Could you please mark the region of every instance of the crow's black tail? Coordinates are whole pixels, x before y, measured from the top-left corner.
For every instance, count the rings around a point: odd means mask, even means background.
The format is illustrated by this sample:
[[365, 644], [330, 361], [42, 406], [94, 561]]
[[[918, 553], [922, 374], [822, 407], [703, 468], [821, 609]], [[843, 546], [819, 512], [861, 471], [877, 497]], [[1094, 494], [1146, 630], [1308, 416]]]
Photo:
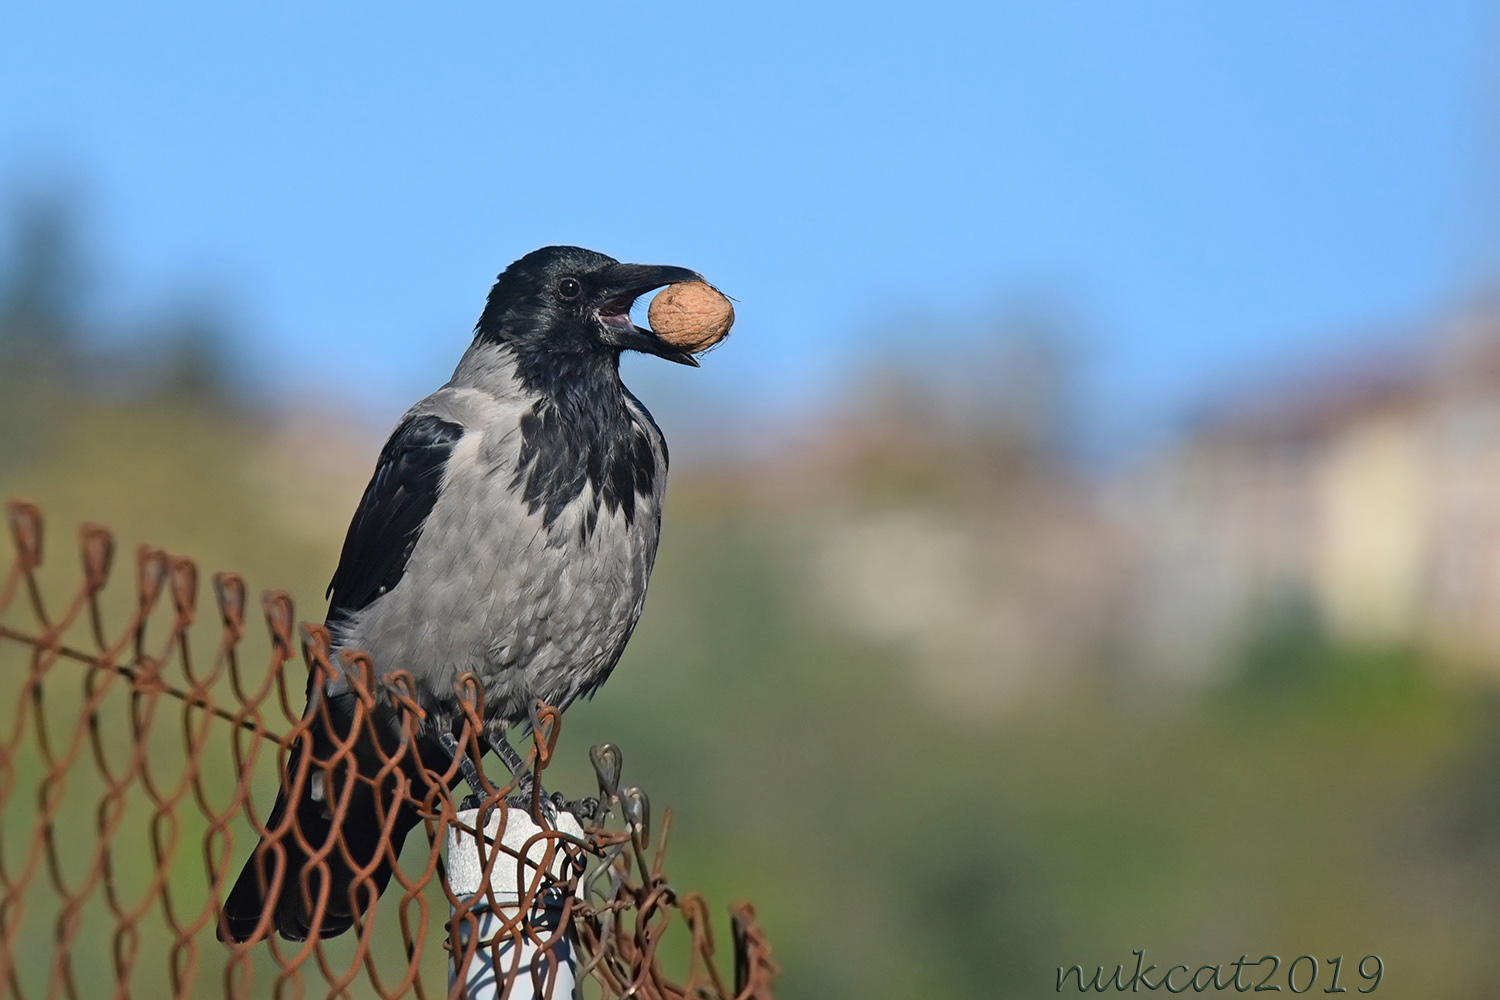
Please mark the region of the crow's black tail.
[[[323, 939], [343, 933], [374, 904], [389, 882], [393, 862], [421, 814], [408, 796], [399, 794], [403, 782], [412, 798], [423, 799], [425, 788], [418, 763], [409, 752], [403, 766], [376, 782], [383, 761], [370, 739], [360, 739], [350, 753], [329, 767], [335, 746], [321, 726], [317, 726], [310, 741], [312, 754], [294, 750], [263, 836], [224, 902], [218, 933], [221, 940], [241, 942], [276, 931], [289, 940], [306, 940], [315, 930]], [[437, 746], [423, 749], [429, 762], [446, 762], [447, 755]]]

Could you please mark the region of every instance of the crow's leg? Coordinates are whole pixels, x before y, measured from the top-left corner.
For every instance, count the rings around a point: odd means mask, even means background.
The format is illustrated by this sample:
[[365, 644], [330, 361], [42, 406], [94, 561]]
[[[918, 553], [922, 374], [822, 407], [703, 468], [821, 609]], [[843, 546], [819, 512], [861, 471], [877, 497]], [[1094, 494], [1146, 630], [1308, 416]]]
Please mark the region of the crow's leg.
[[496, 753], [509, 771], [519, 781], [525, 781], [530, 775], [524, 759], [508, 741], [504, 722], [486, 727], [485, 740]]
[[473, 760], [459, 744], [451, 732], [443, 732], [439, 737], [439, 742], [451, 758], [458, 761], [460, 771], [470, 790], [470, 794], [466, 796], [460, 805], [462, 809], [477, 808], [484, 799], [484, 795], [477, 768]]

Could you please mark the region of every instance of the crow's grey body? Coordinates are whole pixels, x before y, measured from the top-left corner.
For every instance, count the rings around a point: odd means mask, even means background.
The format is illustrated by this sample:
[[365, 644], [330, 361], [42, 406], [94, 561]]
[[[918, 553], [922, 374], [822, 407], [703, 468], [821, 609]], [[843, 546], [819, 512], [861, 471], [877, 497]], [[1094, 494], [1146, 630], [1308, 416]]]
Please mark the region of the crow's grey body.
[[370, 653], [378, 675], [403, 670], [412, 676], [426, 720], [398, 775], [383, 764], [401, 741], [399, 711], [379, 702], [368, 729], [353, 732], [358, 701], [344, 676], [308, 693], [307, 727], [289, 755], [288, 771], [262, 838], [224, 903], [219, 933], [225, 940], [246, 941], [273, 928], [289, 939], [337, 935], [352, 926], [384, 890], [404, 838], [419, 820], [423, 786], [432, 772], [453, 774], [451, 751], [441, 738], [462, 728], [456, 679], [471, 671], [484, 685], [486, 740], [504, 753], [507, 726], [527, 719], [537, 698], [561, 709], [598, 688], [616, 665], [641, 613], [659, 536], [668, 457], [662, 433], [618, 378], [619, 353], [633, 349], [694, 366], [692, 357], [629, 320], [630, 305], [653, 287], [702, 277], [683, 268], [630, 265], [575, 247], [548, 247], [520, 259], [499, 276], [452, 381], [408, 410], [388, 440], [350, 526], [330, 589], [328, 624], [339, 648]]
[[523, 385], [510, 349], [477, 341], [462, 359], [451, 382], [414, 406], [402, 420], [430, 415], [463, 429], [443, 469], [436, 502], [422, 527], [399, 582], [337, 628], [339, 646], [370, 652], [378, 671], [401, 669], [413, 673], [424, 706], [439, 723], [455, 717], [455, 677], [471, 670], [484, 684], [487, 720], [499, 725], [525, 719], [535, 698], [563, 709], [602, 684], [622, 653], [641, 612], [657, 546], [667, 461], [661, 434], [644, 408], [620, 386], [631, 429], [649, 440], [654, 466], [649, 494], [635, 494], [633, 515], [602, 504], [591, 482], [550, 520], [546, 509], [531, 509], [516, 481], [521, 465], [522, 419], [546, 401]]

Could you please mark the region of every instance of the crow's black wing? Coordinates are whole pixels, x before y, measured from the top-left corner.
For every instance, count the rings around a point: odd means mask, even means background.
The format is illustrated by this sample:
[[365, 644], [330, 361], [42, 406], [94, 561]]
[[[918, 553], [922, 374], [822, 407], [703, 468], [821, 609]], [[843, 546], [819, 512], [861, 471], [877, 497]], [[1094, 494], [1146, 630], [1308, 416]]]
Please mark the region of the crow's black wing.
[[333, 629], [383, 594], [395, 587], [402, 577], [421, 530], [436, 501], [446, 462], [465, 428], [436, 416], [424, 415], [402, 421], [383, 448], [376, 469], [350, 525], [338, 566], [327, 591], [331, 600], [327, 622]]
[[[256, 932], [268, 908], [274, 909], [273, 927], [290, 940], [305, 940], [313, 930], [314, 903], [328, 879], [328, 901], [317, 931], [324, 938], [340, 934], [373, 905], [391, 877], [391, 862], [420, 816], [410, 805], [395, 803], [395, 784], [388, 774], [375, 782], [355, 782], [337, 831], [328, 815], [326, 801], [314, 799], [305, 783], [295, 802], [287, 787], [309, 749], [315, 766], [336, 758], [334, 738], [342, 745], [350, 727], [347, 693], [328, 698], [326, 713], [313, 714], [310, 748], [299, 743], [290, 750], [289, 771], [266, 826], [275, 834], [251, 855], [224, 904], [219, 934], [224, 940], [245, 941]], [[388, 440], [352, 521], [328, 594], [332, 598], [327, 622], [333, 629], [399, 583], [441, 486], [444, 468], [465, 428], [429, 414], [404, 420]], [[362, 776], [381, 775], [395, 748], [385, 747], [378, 756], [369, 733], [356, 740], [349, 761]], [[303, 842], [316, 851], [335, 845], [315, 867]], [[388, 719], [370, 726], [370, 735], [396, 731]], [[314, 712], [313, 675], [308, 675], [309, 712]], [[367, 881], [357, 886], [356, 874], [374, 865]], [[348, 777], [344, 764], [333, 768], [335, 781]], [[409, 780], [418, 780], [408, 755], [405, 766]], [[442, 759], [441, 751], [427, 748], [427, 760]], [[340, 798], [334, 789], [328, 790], [328, 801]]]
[[[367, 912], [386, 888], [405, 839], [422, 817], [412, 801], [425, 798], [427, 785], [420, 761], [441, 769], [449, 758], [435, 740], [419, 737], [415, 745], [419, 760], [402, 752], [391, 735], [400, 729], [388, 707], [378, 706], [372, 722], [339, 763], [324, 767], [325, 762], [339, 760], [347, 741], [351, 720], [336, 698], [330, 700], [328, 714], [315, 714], [310, 732], [311, 746], [299, 739], [292, 748], [288, 771], [264, 830], [268, 832], [246, 862], [224, 902], [218, 932], [221, 941], [243, 942], [254, 936], [269, 909], [274, 914], [267, 926], [293, 942], [305, 940], [316, 930], [322, 939], [342, 934]], [[322, 773], [330, 783], [324, 800], [310, 795], [311, 775]], [[335, 829], [327, 803], [342, 802], [341, 823]], [[327, 902], [320, 921], [313, 920], [326, 880]], [[400, 775], [386, 765], [400, 754]], [[310, 752], [311, 764], [303, 765], [304, 753]], [[299, 790], [295, 800], [289, 786]]]

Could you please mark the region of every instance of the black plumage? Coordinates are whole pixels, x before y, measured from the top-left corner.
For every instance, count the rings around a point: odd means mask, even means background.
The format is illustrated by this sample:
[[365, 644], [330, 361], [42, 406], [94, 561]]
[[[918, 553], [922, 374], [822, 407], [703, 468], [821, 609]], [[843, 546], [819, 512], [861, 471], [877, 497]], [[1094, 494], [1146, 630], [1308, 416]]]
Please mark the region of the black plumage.
[[540, 400], [521, 420], [521, 460], [511, 486], [521, 491], [531, 513], [541, 511], [548, 526], [589, 487], [590, 491], [590, 526], [596, 521], [601, 504], [607, 512], [622, 511], [628, 524], [635, 519], [635, 495], [651, 495], [655, 487], [656, 459], [649, 430], [631, 416], [623, 400], [600, 399], [602, 395]]

